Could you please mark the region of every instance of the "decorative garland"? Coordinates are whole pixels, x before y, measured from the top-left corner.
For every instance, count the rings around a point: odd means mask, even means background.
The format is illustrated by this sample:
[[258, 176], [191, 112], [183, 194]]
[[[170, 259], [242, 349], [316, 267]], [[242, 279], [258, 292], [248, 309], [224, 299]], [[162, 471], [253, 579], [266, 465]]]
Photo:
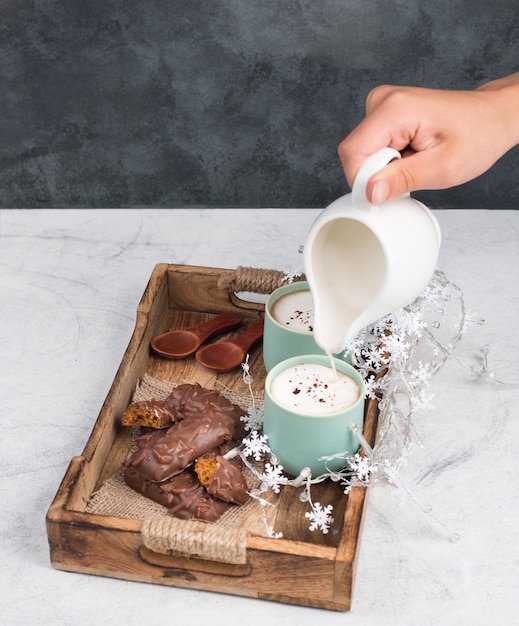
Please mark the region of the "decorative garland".
[[[278, 538], [283, 535], [268, 524], [265, 508], [271, 504], [263, 497], [270, 490], [277, 494], [283, 486], [302, 487], [300, 498], [302, 502], [307, 502], [310, 510], [306, 514], [311, 532], [318, 529], [326, 535], [333, 523], [333, 507], [312, 501], [311, 490], [313, 485], [329, 479], [340, 484], [346, 496], [354, 486], [367, 487], [376, 481], [384, 480], [403, 489], [417, 502], [399, 477], [400, 470], [407, 461], [414, 444], [424, 446], [414, 427], [413, 418], [418, 411], [433, 408], [433, 395], [429, 389], [432, 376], [441, 369], [448, 359], [452, 359], [478, 376], [484, 376], [493, 382], [504, 383], [488, 367], [488, 346], [484, 350], [479, 366], [465, 364], [455, 357], [454, 350], [462, 338], [469, 323], [484, 323], [468, 316], [461, 289], [448, 280], [444, 273], [437, 270], [426, 288], [411, 304], [392, 313], [360, 332], [347, 348], [345, 352], [364, 379], [368, 398], [377, 399], [380, 416], [378, 441], [372, 449], [355, 425], [350, 426], [359, 441], [363, 453], [335, 455], [324, 459], [343, 458], [346, 466], [340, 471], [326, 473], [314, 478], [307, 467], [294, 479], [284, 476], [282, 465], [269, 449], [267, 437], [261, 433], [263, 410], [256, 405], [251, 387], [252, 379], [249, 371], [248, 356], [243, 364], [243, 380], [251, 392], [252, 404], [242, 419], [249, 434], [229, 456], [239, 454], [243, 461], [256, 476], [261, 484], [251, 494], [263, 507], [262, 519], [269, 537]], [[459, 540], [457, 533], [451, 533], [449, 539], [454, 542]], [[287, 282], [291, 282], [296, 274], [286, 274]], [[429, 508], [421, 506], [421, 511], [430, 512]]]

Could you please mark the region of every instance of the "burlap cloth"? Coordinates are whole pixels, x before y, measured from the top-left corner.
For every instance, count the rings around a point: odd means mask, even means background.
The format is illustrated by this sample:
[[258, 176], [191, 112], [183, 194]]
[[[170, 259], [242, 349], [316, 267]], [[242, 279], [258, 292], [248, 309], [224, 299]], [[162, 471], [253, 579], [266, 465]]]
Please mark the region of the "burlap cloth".
[[[142, 530], [143, 544], [149, 549], [159, 553], [195, 557], [229, 563], [246, 563], [246, 538], [250, 535], [266, 535], [265, 521], [270, 524], [275, 515], [275, 506], [262, 507], [253, 497], [243, 506], [232, 505], [217, 522], [209, 523], [192, 520], [180, 520], [169, 515], [166, 508], [141, 495], [125, 484], [122, 466], [92, 496], [86, 507], [87, 513], [116, 517], [143, 520]], [[146, 374], [138, 384], [133, 395], [132, 402], [154, 399], [165, 399], [176, 384], [168, 381], [158, 380]], [[245, 413], [251, 403], [251, 397], [249, 393], [241, 394], [225, 388], [217, 389], [232, 402], [242, 407]], [[246, 469], [244, 472], [250, 489], [257, 487], [258, 481], [252, 472]], [[263, 402], [263, 396], [255, 396], [255, 401], [260, 407]], [[133, 438], [138, 434], [138, 429], [134, 429]], [[136, 445], [132, 445], [129, 454], [133, 452]]]

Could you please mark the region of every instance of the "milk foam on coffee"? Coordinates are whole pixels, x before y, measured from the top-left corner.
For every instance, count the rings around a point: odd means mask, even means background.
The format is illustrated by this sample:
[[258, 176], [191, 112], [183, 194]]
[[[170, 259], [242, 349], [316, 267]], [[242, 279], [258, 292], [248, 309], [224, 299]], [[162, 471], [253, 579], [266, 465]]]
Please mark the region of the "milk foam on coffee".
[[272, 397], [282, 406], [299, 414], [323, 416], [341, 412], [351, 407], [359, 399], [360, 391], [353, 378], [338, 370], [335, 375], [332, 368], [316, 363], [304, 363], [287, 368], [279, 373], [271, 382], [270, 392]]
[[308, 333], [312, 333], [313, 329], [313, 300], [310, 290], [300, 290], [286, 294], [279, 298], [273, 305], [271, 311], [272, 317], [279, 323], [294, 331]]

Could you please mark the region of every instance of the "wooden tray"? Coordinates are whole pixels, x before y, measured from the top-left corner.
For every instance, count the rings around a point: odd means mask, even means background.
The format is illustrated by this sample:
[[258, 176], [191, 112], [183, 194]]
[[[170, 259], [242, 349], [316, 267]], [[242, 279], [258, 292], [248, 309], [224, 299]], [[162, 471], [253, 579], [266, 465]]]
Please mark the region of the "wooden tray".
[[[142, 534], [143, 520], [88, 514], [87, 505], [93, 493], [118, 469], [128, 453], [131, 443], [130, 429], [120, 426], [120, 418], [130, 401], [138, 381], [146, 374], [169, 381], [198, 383], [211, 388], [220, 384], [243, 393], [242, 371], [238, 370], [225, 374], [217, 374], [200, 366], [193, 357], [180, 361], [159, 358], [150, 353], [149, 345], [152, 337], [168, 330], [195, 325], [222, 311], [235, 311], [251, 321], [263, 316], [264, 305], [244, 300], [237, 295], [236, 271], [177, 265], [159, 264], [155, 268], [138, 307], [135, 329], [114, 380], [81, 456], [72, 459], [47, 515], [46, 521], [51, 563], [57, 569], [159, 584], [219, 592], [341, 611], [350, 610], [367, 494], [367, 489], [356, 487], [345, 497], [340, 486], [328, 480], [312, 488], [312, 498], [324, 504], [333, 503], [334, 524], [328, 534], [309, 530], [304, 514], [309, 507], [299, 501], [299, 490], [285, 487], [276, 498], [275, 530], [283, 533], [282, 540], [262, 536], [248, 536], [246, 540], [246, 565], [239, 565], [154, 553], [143, 547]], [[255, 392], [262, 392], [265, 376], [260, 345], [251, 350], [250, 367]], [[367, 402], [364, 435], [370, 445], [375, 443], [378, 418], [376, 402]]]

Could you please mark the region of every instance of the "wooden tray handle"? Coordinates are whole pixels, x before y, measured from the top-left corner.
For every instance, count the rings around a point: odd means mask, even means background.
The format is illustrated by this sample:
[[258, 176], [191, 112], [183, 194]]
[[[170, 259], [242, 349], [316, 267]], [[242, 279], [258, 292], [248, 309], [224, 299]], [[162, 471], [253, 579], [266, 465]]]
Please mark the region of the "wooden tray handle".
[[[235, 293], [246, 292], [260, 294], [269, 294], [279, 287], [288, 282], [287, 277], [284, 271], [244, 267], [240, 266], [232, 273], [225, 272], [218, 281], [218, 287], [228, 290]], [[302, 274], [292, 279], [295, 282], [306, 280], [305, 276]]]
[[156, 516], [143, 521], [141, 532], [143, 546], [154, 553], [175, 557], [194, 558], [207, 561], [237, 565], [243, 565], [247, 563], [246, 549], [248, 532], [243, 528], [228, 527], [194, 520], [183, 520], [172, 517]]

